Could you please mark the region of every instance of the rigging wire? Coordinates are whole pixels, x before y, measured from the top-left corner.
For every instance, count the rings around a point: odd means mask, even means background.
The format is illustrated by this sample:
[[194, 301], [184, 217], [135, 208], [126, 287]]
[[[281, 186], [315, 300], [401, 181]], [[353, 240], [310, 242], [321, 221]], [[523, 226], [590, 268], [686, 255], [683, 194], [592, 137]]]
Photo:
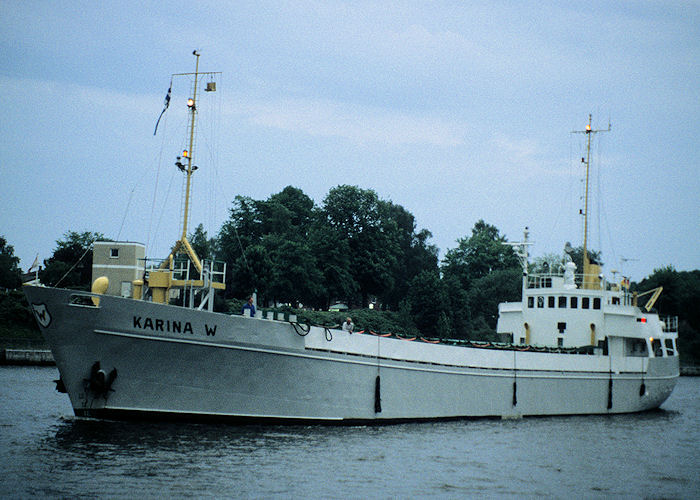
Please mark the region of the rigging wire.
[[[148, 228], [146, 239], [146, 244], [145, 253], [147, 256], [151, 245], [151, 239], [152, 235], [151, 231], [154, 217], [160, 175], [162, 164], [163, 153], [165, 145], [168, 117], [166, 112], [163, 123], [162, 128], [166, 130], [161, 133], [161, 143], [158, 155], [156, 170], [156, 178], [153, 192], [153, 196]], [[157, 232], [157, 226], [156, 228], [156, 234]]]
[[122, 221], [116, 240], [119, 241], [128, 213], [129, 209], [133, 196], [134, 191], [136, 187], [135, 185], [134, 185], [131, 190], [129, 198], [124, 214]]
[[[213, 179], [212, 184], [214, 188], [210, 191], [215, 195], [219, 195], [220, 199], [224, 201], [227, 197], [226, 194], [223, 190], [224, 183], [221, 179], [221, 171], [219, 167], [218, 154], [218, 148], [215, 154], [209, 151], [213, 166], [211, 173]], [[238, 247], [239, 247], [245, 268], [251, 272], [253, 272], [253, 270], [247, 259], [240, 235], [235, 224], [231, 224]], [[221, 126], [221, 119], [223, 107], [223, 99], [219, 98], [218, 104], [219, 108], [217, 115], [218, 120], [217, 126], [219, 130]], [[218, 78], [222, 78], [220, 74]]]
[[73, 270], [83, 259], [86, 255], [93, 247], [94, 242], [97, 241], [98, 237], [95, 237], [87, 246], [85, 250], [81, 256], [65, 274], [52, 286], [57, 287]]
[[[608, 242], [609, 247], [608, 248], [612, 257], [612, 263], [617, 263], [617, 259], [615, 249], [615, 242], [612, 237], [609, 222], [609, 218], [606, 212], [606, 204], [601, 202], [600, 206], [600, 210], [602, 219], [605, 226]], [[606, 182], [600, 182], [600, 199], [607, 199], [603, 190]], [[599, 175], [604, 175], [601, 167], [600, 169], [601, 173]], [[599, 230], [602, 235], [602, 230], [600, 226]], [[599, 164], [602, 168], [602, 163], [600, 160]], [[599, 146], [600, 148], [600, 141]]]
[[601, 209], [602, 201], [601, 173], [602, 169], [600, 146], [601, 140], [599, 139], [596, 143], [596, 154], [597, 158], [596, 179], [597, 187], [596, 192], [597, 198], [596, 202], [597, 206], [597, 227], [598, 247], [598, 251], [602, 253]]

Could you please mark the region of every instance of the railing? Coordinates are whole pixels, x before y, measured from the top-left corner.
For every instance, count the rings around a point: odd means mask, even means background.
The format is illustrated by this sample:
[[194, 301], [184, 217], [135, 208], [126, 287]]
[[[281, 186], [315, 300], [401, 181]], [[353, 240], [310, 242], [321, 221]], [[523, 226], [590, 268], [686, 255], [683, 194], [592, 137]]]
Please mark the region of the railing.
[[567, 284], [573, 284], [578, 288], [582, 288], [584, 282], [584, 278], [588, 276], [588, 282], [593, 283], [599, 282], [599, 286], [595, 289], [612, 290], [619, 285], [607, 282], [604, 277], [596, 275], [585, 275], [582, 273], [574, 273], [568, 276], [564, 273], [537, 273], [535, 274], [528, 274], [527, 279], [527, 288], [552, 288]]
[[[226, 269], [226, 263], [222, 261], [218, 261], [202, 260], [202, 273], [200, 274], [189, 259], [175, 259], [173, 262], [173, 268], [171, 272], [171, 278], [178, 281], [203, 280], [204, 286], [208, 286], [208, 283], [225, 283]], [[167, 268], [161, 269], [162, 260], [156, 259], [146, 259], [145, 270], [147, 279], [151, 271], [169, 271]]]
[[203, 275], [206, 277], [205, 282], [210, 281], [214, 283], [224, 283], [226, 275], [226, 262], [222, 261], [206, 261], [206, 260], [202, 262], [203, 268]]
[[663, 323], [662, 331], [669, 333], [678, 333], [678, 316], [667, 316], [659, 318]]

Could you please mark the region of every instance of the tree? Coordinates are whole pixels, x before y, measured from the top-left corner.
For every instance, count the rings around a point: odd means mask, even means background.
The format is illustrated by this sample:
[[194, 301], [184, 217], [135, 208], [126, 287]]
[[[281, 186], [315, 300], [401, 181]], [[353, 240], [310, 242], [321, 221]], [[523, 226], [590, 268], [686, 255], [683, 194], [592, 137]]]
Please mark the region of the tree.
[[449, 302], [446, 289], [438, 274], [437, 270], [433, 271], [424, 270], [412, 279], [409, 286], [406, 299], [410, 309], [411, 317], [423, 336], [432, 337], [441, 337], [449, 335], [451, 329], [449, 325]]
[[[506, 244], [506, 238], [500, 234], [496, 227], [479, 220], [475, 225], [471, 237], [458, 239], [458, 248], [448, 250], [441, 269], [444, 280], [449, 289], [454, 334], [460, 338], [471, 338], [475, 332], [482, 336], [488, 331], [495, 333], [495, 320], [499, 301], [508, 300], [511, 290], [520, 290], [519, 279], [517, 287], [513, 285], [513, 276], [521, 277], [521, 268], [517, 257], [512, 247]], [[492, 273], [497, 273], [492, 277], [488, 277]], [[498, 274], [499, 270], [505, 273]]]
[[472, 282], [487, 275], [493, 271], [520, 267], [518, 259], [512, 247], [505, 244], [506, 238], [500, 234], [496, 227], [479, 220], [475, 225], [469, 238], [459, 238], [457, 248], [448, 250], [442, 266], [443, 274], [456, 278], [464, 289], [469, 289]]
[[200, 223], [195, 229], [195, 231], [188, 236], [188, 240], [200, 260], [204, 260], [205, 259], [210, 260], [214, 258], [217, 243], [215, 238], [208, 238], [207, 232], [204, 228], [203, 224]]
[[316, 259], [317, 267], [321, 274], [322, 286], [318, 306], [327, 309], [333, 300], [339, 300], [349, 303], [353, 302], [352, 298], [359, 294], [359, 287], [352, 274], [351, 269], [352, 265], [351, 260], [349, 240], [325, 223], [325, 219], [319, 213], [309, 235], [309, 244], [312, 252]]
[[[260, 203], [248, 197], [236, 196], [232, 204], [229, 219], [224, 222], [218, 234], [218, 258], [226, 262], [229, 270], [226, 279], [226, 297], [241, 297], [254, 291], [256, 286], [253, 281], [259, 277], [258, 273], [267, 269], [266, 254], [265, 249], [260, 245], [261, 233], [261, 224], [258, 208]], [[258, 269], [251, 268], [253, 261]]]
[[13, 246], [8, 244], [6, 239], [2, 236], [0, 236], [0, 288], [4, 288], [13, 289], [18, 288], [21, 284], [21, 272], [18, 266], [20, 259], [14, 255], [14, 250]]
[[[651, 275], [640, 282], [632, 284], [631, 290], [641, 293], [663, 285], [663, 291], [655, 304], [655, 308], [659, 311], [661, 317], [670, 316], [678, 316], [679, 351], [682, 360], [687, 363], [700, 364], [700, 310], [697, 306], [697, 299], [700, 295], [700, 270], [678, 272], [672, 265], [655, 269]], [[647, 300], [645, 297], [639, 304], [643, 307]]]
[[322, 288], [322, 274], [316, 266], [316, 261], [307, 242], [284, 239], [278, 235], [270, 234], [263, 239], [264, 245], [268, 250], [272, 264], [272, 275], [267, 292], [278, 302], [291, 303], [295, 308], [299, 301], [306, 304], [316, 304], [320, 302], [323, 295]]
[[396, 231], [394, 222], [386, 219], [382, 220], [382, 205], [376, 193], [372, 190], [367, 190], [354, 186], [342, 185], [331, 189], [324, 200], [322, 208], [326, 223], [341, 240], [346, 240], [349, 249], [351, 265], [350, 272], [359, 289], [363, 307], [367, 307], [370, 295], [380, 295], [394, 284], [394, 277], [391, 271], [396, 266], [399, 249], [396, 239], [390, 236]]
[[392, 276], [391, 286], [386, 288], [380, 296], [383, 305], [392, 309], [397, 309], [400, 302], [405, 296], [407, 288], [412, 279], [424, 271], [438, 274], [438, 249], [427, 241], [433, 236], [429, 231], [424, 229], [416, 233], [415, 217], [403, 207], [388, 201], [380, 201], [381, 227], [387, 238], [394, 241], [398, 252], [393, 266], [389, 270]]
[[[556, 274], [564, 272], [564, 267], [569, 258], [564, 254], [549, 253], [534, 259], [533, 263], [529, 266], [529, 271], [533, 273], [551, 273]], [[576, 273], [583, 274], [583, 247], [580, 246], [572, 248], [567, 254], [576, 265]], [[588, 249], [587, 252], [591, 263], [603, 264], [601, 260], [601, 252], [599, 251]]]
[[250, 295], [256, 289], [263, 303], [270, 300], [294, 303], [320, 303], [324, 294], [322, 290], [323, 274], [319, 271], [310, 240], [310, 234], [314, 221], [314, 201], [297, 188], [289, 186], [263, 201], [237, 196], [230, 211], [230, 217], [223, 225], [218, 235], [219, 257], [227, 262], [231, 272], [227, 279], [227, 297]]
[[263, 231], [267, 234], [273, 233], [280, 234], [296, 239], [306, 237], [313, 221], [314, 212], [314, 201], [300, 189], [288, 185], [279, 193], [271, 195], [267, 201], [261, 204], [263, 215]]
[[521, 300], [522, 288], [522, 275], [521, 268], [513, 268], [497, 270], [474, 281], [468, 293], [468, 305], [469, 317], [473, 330], [477, 324], [485, 324], [491, 332], [495, 332], [498, 318], [498, 305], [503, 302], [513, 302]]
[[44, 260], [45, 269], [39, 275], [41, 282], [49, 285], [89, 290], [91, 284], [92, 274], [92, 246], [95, 241], [109, 241], [100, 233], [67, 231], [61, 239], [57, 240], [53, 255], [48, 259]]

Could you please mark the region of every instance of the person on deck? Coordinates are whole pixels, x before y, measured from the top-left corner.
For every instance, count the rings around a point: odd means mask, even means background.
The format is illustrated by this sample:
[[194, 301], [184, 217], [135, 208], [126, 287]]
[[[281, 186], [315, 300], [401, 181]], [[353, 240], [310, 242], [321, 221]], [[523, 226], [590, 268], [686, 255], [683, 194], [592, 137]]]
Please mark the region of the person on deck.
[[247, 302], [242, 308], [242, 313], [245, 317], [246, 313], [246, 309], [250, 311], [250, 317], [254, 317], [255, 315], [256, 310], [255, 306], [253, 302], [253, 297], [249, 297], [248, 301]]
[[342, 330], [346, 331], [351, 334], [353, 332], [354, 326], [354, 325], [350, 317], [347, 317], [345, 322], [343, 322], [342, 326]]

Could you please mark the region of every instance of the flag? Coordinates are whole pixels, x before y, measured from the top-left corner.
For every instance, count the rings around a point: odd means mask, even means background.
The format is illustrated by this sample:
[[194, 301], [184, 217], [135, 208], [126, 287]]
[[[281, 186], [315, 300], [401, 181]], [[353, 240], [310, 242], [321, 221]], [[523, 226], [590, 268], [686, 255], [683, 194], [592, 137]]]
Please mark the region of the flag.
[[157, 129], [160, 121], [163, 115], [167, 109], [168, 109], [171, 97], [172, 81], [171, 82], [171, 83], [164, 100], [164, 107], [157, 121], [154, 131], [154, 136], [156, 135]]
[[39, 266], [39, 263], [38, 254], [37, 254], [34, 260], [34, 261], [28, 271], [29, 272], [30, 272], [34, 269]]

